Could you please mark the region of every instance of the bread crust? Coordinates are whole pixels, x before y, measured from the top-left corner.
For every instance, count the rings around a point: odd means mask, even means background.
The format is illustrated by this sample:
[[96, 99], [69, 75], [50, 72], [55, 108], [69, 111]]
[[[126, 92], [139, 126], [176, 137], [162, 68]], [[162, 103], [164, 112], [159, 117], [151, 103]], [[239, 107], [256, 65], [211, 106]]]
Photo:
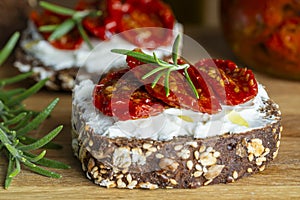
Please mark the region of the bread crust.
[[266, 100], [266, 111], [269, 116], [276, 117], [274, 123], [269, 124], [262, 128], [249, 131], [244, 133], [234, 134], [228, 134], [201, 139], [195, 139], [191, 137], [178, 137], [168, 141], [159, 141], [148, 139], [108, 138], [97, 133], [82, 120], [81, 115], [81, 108], [74, 105], [73, 128], [72, 132], [74, 153], [79, 159], [82, 165], [82, 168], [88, 178], [98, 185], [109, 188], [144, 188], [148, 189], [165, 188], [195, 188], [212, 184], [225, 183], [231, 183], [238, 179], [264, 170], [267, 165], [277, 156], [279, 148], [282, 129], [281, 122], [281, 115], [277, 105], [271, 100]]

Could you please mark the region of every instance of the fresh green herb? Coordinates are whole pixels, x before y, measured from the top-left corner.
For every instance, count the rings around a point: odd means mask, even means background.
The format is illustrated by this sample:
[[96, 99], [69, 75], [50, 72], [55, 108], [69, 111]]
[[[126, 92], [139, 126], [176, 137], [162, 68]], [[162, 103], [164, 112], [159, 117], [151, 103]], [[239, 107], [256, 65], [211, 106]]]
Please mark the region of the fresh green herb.
[[[22, 165], [32, 171], [45, 176], [56, 178], [60, 178], [61, 175], [43, 168], [41, 166], [60, 169], [66, 169], [71, 167], [60, 162], [44, 158], [46, 154], [46, 150], [42, 150], [38, 155], [30, 152], [42, 148], [61, 148], [61, 146], [50, 142], [59, 134], [63, 127], [64, 126], [59, 126], [43, 137], [38, 139], [27, 136], [28, 133], [38, 127], [50, 114], [58, 102], [58, 99], [53, 100], [42, 112], [36, 112], [27, 110], [22, 102], [24, 100], [40, 90], [45, 84], [47, 80], [43, 80], [28, 89], [21, 88], [6, 90], [4, 87], [8, 85], [22, 81], [33, 74], [30, 72], [24, 74], [18, 75], [12, 78], [0, 79], [0, 152], [7, 156], [8, 161], [7, 174], [5, 179], [4, 186], [7, 189], [11, 183], [12, 179], [20, 173]], [[3, 63], [13, 49], [19, 37], [19, 33], [15, 33], [0, 52], [1, 63]]]
[[0, 65], [4, 64], [3, 63], [7, 58], [10, 54], [14, 47], [17, 42], [20, 35], [20, 33], [16, 32], [9, 40], [4, 47], [0, 52]]
[[111, 51], [115, 53], [121, 54], [133, 57], [138, 60], [145, 63], [148, 63], [156, 65], [157, 67], [146, 74], [142, 77], [142, 79], [146, 79], [151, 76], [155, 74], [157, 74], [157, 75], [152, 83], [152, 88], [154, 88], [162, 76], [164, 76], [164, 86], [167, 98], [170, 94], [170, 90], [169, 83], [170, 75], [172, 71], [184, 70], [184, 75], [193, 92], [195, 96], [199, 99], [199, 95], [196, 88], [193, 83], [187, 71], [190, 66], [189, 64], [181, 64], [181, 65], [177, 63], [180, 41], [180, 35], [178, 35], [175, 40], [173, 46], [172, 55], [172, 59], [173, 63], [169, 63], [165, 61], [160, 59], [156, 56], [155, 52], [153, 52], [153, 56], [139, 52], [121, 49], [112, 49]]
[[54, 12], [58, 14], [70, 16], [74, 15], [76, 12], [75, 10], [68, 8], [67, 8], [53, 4], [49, 3], [50, 2], [41, 1], [40, 4], [40, 6], [50, 11]]
[[69, 32], [74, 28], [75, 24], [74, 20], [70, 19], [66, 19], [68, 20], [65, 20], [62, 24], [58, 25], [54, 31], [53, 32], [48, 39], [49, 41], [53, 41], [63, 36]]
[[45, 25], [38, 28], [42, 32], [51, 32], [53, 33], [49, 36], [48, 40], [51, 41], [55, 40], [63, 36], [69, 32], [76, 26], [84, 41], [86, 42], [90, 49], [93, 49], [93, 47], [88, 36], [86, 32], [82, 26], [82, 21], [85, 17], [90, 16], [99, 16], [103, 13], [99, 10], [86, 10], [78, 11], [53, 4], [44, 1], [40, 1], [40, 6], [47, 10], [51, 11], [55, 13], [67, 16], [71, 17], [67, 19], [63, 22], [63, 23], [55, 25]]

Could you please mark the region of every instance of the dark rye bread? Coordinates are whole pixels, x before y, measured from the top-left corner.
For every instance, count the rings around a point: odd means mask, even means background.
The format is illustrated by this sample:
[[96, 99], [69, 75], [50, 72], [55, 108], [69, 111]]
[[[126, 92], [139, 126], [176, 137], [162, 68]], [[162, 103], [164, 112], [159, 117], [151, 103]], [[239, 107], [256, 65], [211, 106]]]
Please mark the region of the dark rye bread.
[[41, 70], [42, 70], [48, 73], [46, 74], [52, 74], [48, 76], [48, 78], [49, 79], [46, 83], [46, 87], [51, 90], [58, 91], [71, 91], [74, 87], [77, 74], [79, 68], [74, 66], [74, 67], [69, 68], [60, 70], [54, 70], [51, 66], [47, 66], [42, 62], [38, 59], [36, 58], [32, 55], [27, 53], [20, 47], [16, 50], [16, 60], [15, 65], [19, 70], [21, 72], [25, 72], [21, 70], [20, 69], [17, 63], [28, 66], [29, 67], [26, 71], [33, 71], [34, 73], [32, 77], [37, 82], [41, 80]]
[[145, 188], [149, 189], [164, 188], [195, 188], [211, 184], [226, 183], [231, 183], [242, 177], [258, 172], [263, 171], [268, 164], [277, 156], [279, 148], [282, 128], [281, 123], [281, 114], [277, 105], [271, 100], [264, 101], [265, 109], [259, 111], [266, 113], [266, 117], [274, 117], [274, 123], [271, 123], [260, 129], [255, 129], [244, 133], [236, 134], [229, 134], [202, 139], [196, 139], [189, 137], [181, 137], [175, 138], [169, 141], [156, 141], [149, 139], [107, 138], [96, 133], [83, 121], [81, 116], [82, 112], [81, 108], [74, 105], [75, 112], [73, 120], [73, 129], [72, 133], [74, 154], [78, 157], [82, 164], [82, 168], [88, 178], [96, 184], [109, 188]]

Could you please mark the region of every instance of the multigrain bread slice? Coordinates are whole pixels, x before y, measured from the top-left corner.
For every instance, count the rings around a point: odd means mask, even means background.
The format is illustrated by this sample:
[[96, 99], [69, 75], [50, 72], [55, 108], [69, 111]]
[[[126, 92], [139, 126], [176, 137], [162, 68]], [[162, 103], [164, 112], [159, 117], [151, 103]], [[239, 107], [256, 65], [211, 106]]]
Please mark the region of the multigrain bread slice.
[[[82, 168], [88, 178], [98, 185], [109, 188], [144, 188], [148, 189], [165, 188], [195, 188], [212, 184], [225, 183], [231, 183], [238, 179], [264, 170], [267, 165], [277, 156], [279, 148], [282, 129], [281, 122], [281, 114], [278, 105], [274, 103], [271, 99], [264, 99], [259, 111], [266, 118], [272, 119], [272, 123], [268, 123], [263, 127], [254, 129], [240, 133], [227, 133], [217, 136], [202, 138], [196, 138], [188, 136], [179, 137], [175, 137], [171, 140], [161, 141], [153, 139], [143, 139], [119, 137], [110, 138], [92, 128], [89, 121], [83, 116], [90, 112], [86, 107], [87, 103], [81, 104], [73, 100], [72, 132], [74, 153], [79, 159], [82, 165]], [[87, 96], [85, 101], [89, 101]]]

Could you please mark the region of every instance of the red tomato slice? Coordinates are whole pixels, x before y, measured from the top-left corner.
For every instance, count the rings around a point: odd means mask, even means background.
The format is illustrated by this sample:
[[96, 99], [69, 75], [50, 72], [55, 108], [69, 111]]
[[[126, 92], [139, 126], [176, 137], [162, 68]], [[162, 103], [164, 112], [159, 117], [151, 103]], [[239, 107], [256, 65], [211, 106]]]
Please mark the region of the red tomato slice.
[[252, 71], [246, 68], [238, 68], [236, 64], [231, 61], [227, 60], [213, 59], [204, 59], [195, 64], [196, 68], [200, 71], [203, 76], [205, 80], [212, 88], [221, 103], [229, 105], [236, 105], [244, 103], [249, 100], [253, 98], [257, 95], [258, 90], [258, 86], [256, 80]]
[[120, 120], [124, 120], [144, 118], [159, 114], [168, 106], [157, 99], [154, 98], [148, 94], [143, 86], [140, 81], [136, 79], [132, 72], [129, 71], [129, 69], [108, 73], [96, 86], [93, 93], [93, 102], [96, 108], [98, 109], [106, 115], [110, 116], [114, 116]]
[[[55, 48], [62, 49], [71, 50], [78, 49], [81, 45], [83, 41], [83, 40], [79, 33], [77, 29], [73, 28], [75, 29], [72, 30], [68, 33], [60, 38], [50, 42]], [[36, 12], [32, 12], [30, 16], [31, 20], [34, 22], [37, 27], [37, 28], [44, 25], [51, 25], [60, 24], [65, 20], [68, 18], [65, 16], [60, 15], [47, 11], [46, 11], [40, 14]], [[52, 33], [42, 32], [41, 33], [45, 39], [48, 39], [51, 34]]]
[[83, 25], [86, 30], [91, 34], [102, 40], [104, 40], [109, 39], [112, 35], [116, 33], [117, 22], [114, 19], [110, 18], [102, 19], [102, 17], [88, 17], [83, 20]]
[[[169, 45], [172, 41], [172, 37], [173, 35], [171, 30], [174, 28], [175, 18], [171, 9], [168, 5], [159, 0], [128, 0], [125, 2], [129, 5], [128, 7], [128, 11], [124, 13], [120, 22], [119, 32], [123, 32], [122, 34], [127, 40], [141, 48], [156, 48], [160, 46]], [[153, 29], [153, 27], [166, 28], [164, 29]], [[144, 29], [138, 29], [140, 28], [146, 28]], [[132, 31], [127, 32], [131, 29]]]

